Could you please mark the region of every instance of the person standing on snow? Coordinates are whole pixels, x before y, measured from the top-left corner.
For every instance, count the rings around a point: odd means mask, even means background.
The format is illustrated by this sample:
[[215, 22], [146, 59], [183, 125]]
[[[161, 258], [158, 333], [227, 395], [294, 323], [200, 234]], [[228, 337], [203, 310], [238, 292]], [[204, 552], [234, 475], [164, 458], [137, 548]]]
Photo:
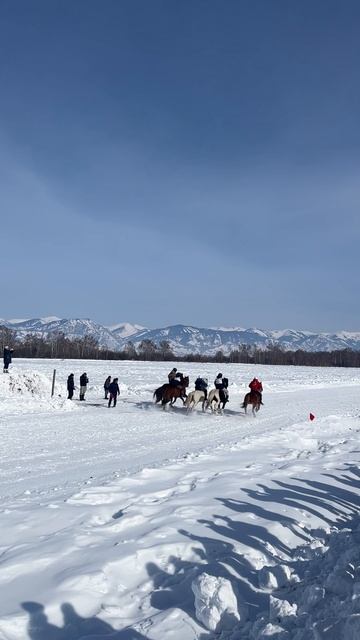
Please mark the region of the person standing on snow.
[[85, 394], [87, 389], [87, 385], [89, 381], [89, 380], [85, 371], [80, 377], [80, 389], [79, 398], [81, 401], [85, 400]]
[[3, 371], [4, 373], [8, 373], [8, 369], [9, 365], [12, 361], [12, 355], [14, 350], [8, 346], [4, 346], [3, 356], [4, 366]]
[[118, 378], [114, 378], [112, 382], [110, 383], [109, 388], [108, 390], [110, 395], [109, 398], [108, 406], [110, 409], [111, 405], [112, 400], [113, 402], [113, 406], [115, 407], [117, 402], [117, 398], [119, 394], [120, 396], [120, 391], [118, 383]]
[[104, 399], [108, 399], [109, 388], [111, 381], [111, 376], [108, 376], [105, 381], [104, 384]]
[[74, 378], [74, 374], [72, 373], [68, 376], [67, 383], [68, 399], [72, 400], [74, 392], [75, 387]]

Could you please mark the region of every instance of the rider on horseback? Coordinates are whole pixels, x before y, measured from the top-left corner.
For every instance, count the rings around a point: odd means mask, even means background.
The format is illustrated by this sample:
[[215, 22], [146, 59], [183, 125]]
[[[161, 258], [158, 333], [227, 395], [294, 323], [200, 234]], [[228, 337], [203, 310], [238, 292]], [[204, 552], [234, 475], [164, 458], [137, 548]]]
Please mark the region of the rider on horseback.
[[198, 377], [195, 382], [195, 390], [202, 391], [205, 395], [205, 401], [207, 398], [207, 394], [208, 380], [207, 378], [203, 378], [199, 376]]
[[262, 383], [263, 382], [259, 381], [255, 376], [252, 381], [248, 385], [251, 391], [259, 395], [260, 401], [262, 401], [262, 394], [263, 390]]
[[229, 394], [227, 389], [228, 385], [228, 379], [223, 377], [222, 373], [219, 373], [216, 378], [214, 382], [214, 385], [216, 389], [218, 389], [219, 393], [220, 401], [224, 403], [228, 402], [228, 398]]
[[168, 375], [169, 384], [172, 386], [178, 386], [180, 383], [183, 376], [182, 375], [180, 372], [177, 372], [177, 368], [175, 366], [170, 372]]

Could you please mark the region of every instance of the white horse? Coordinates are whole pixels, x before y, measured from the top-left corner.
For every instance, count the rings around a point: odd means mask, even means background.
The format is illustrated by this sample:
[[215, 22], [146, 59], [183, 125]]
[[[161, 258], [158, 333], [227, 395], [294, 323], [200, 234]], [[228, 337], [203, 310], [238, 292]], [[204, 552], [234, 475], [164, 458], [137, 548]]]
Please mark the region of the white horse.
[[199, 402], [202, 402], [202, 411], [205, 411], [205, 394], [203, 391], [197, 390], [193, 390], [195, 391], [190, 392], [187, 397], [185, 402], [185, 406], [186, 406], [188, 411], [192, 411], [196, 406]]
[[220, 400], [220, 393], [218, 389], [214, 388], [209, 393], [208, 398], [206, 404], [206, 409], [210, 408], [213, 413], [218, 412], [216, 413], [221, 413], [225, 406], [228, 399], [228, 393], [225, 389], [226, 397], [225, 401]]

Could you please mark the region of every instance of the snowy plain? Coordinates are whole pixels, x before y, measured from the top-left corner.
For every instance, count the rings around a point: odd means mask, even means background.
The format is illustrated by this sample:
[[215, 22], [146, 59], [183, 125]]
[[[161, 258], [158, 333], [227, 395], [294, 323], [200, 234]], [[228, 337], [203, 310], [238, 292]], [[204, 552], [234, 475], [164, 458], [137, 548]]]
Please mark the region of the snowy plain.
[[[0, 640], [79, 640], [109, 638], [120, 640], [205, 640], [215, 638], [230, 640], [353, 640], [360, 638], [360, 446], [360, 370], [222, 364], [220, 370], [230, 379], [230, 401], [223, 415], [203, 414], [199, 408], [188, 414], [179, 402], [166, 412], [152, 403], [153, 390], [164, 382], [173, 363], [31, 360], [15, 359], [9, 374], [0, 377], [0, 432], [1, 454], [0, 483]], [[256, 374], [264, 383], [264, 405], [255, 419], [240, 408], [249, 381]], [[76, 383], [84, 370], [91, 379], [85, 403], [66, 400], [66, 378], [73, 371]], [[103, 382], [107, 375], [119, 376], [121, 395], [117, 408], [108, 409], [103, 398]], [[190, 390], [199, 373], [213, 381], [220, 365], [176, 364], [191, 379]], [[58, 371], [54, 397], [50, 398], [52, 369]]]

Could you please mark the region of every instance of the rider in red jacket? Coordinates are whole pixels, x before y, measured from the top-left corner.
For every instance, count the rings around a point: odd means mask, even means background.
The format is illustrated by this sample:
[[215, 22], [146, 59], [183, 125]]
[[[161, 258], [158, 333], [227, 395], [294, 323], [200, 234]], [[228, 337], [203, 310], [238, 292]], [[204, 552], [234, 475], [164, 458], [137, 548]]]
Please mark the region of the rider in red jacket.
[[252, 381], [248, 384], [252, 392], [253, 391], [257, 392], [261, 394], [263, 390], [262, 384], [255, 376]]

